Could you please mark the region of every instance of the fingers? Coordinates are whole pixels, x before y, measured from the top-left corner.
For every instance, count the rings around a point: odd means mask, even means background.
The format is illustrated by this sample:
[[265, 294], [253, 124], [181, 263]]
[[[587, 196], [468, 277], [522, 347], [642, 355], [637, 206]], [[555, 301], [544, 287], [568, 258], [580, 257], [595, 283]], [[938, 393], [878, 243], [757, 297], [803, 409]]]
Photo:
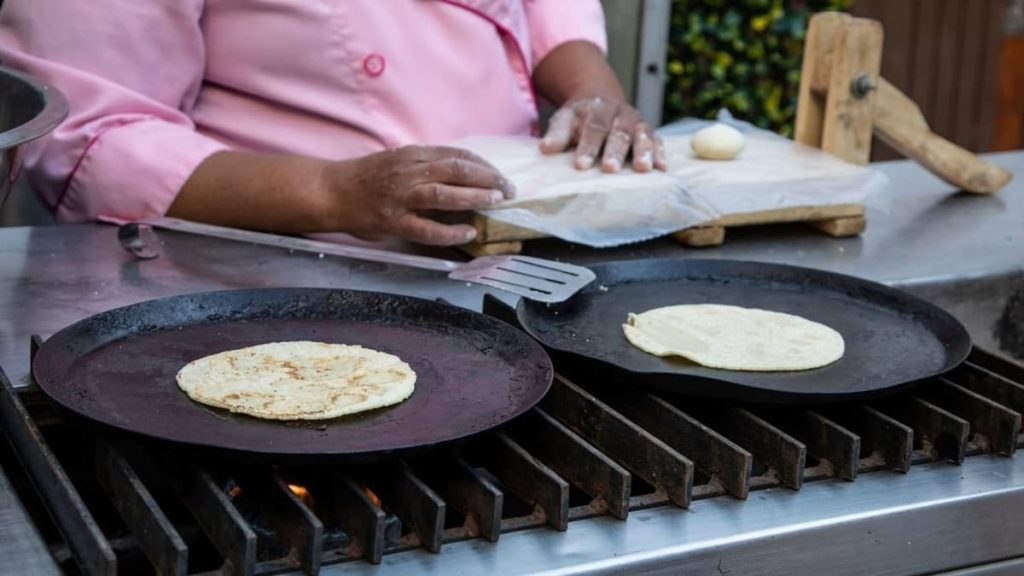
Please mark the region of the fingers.
[[399, 237], [419, 243], [431, 245], [446, 246], [468, 243], [476, 237], [476, 231], [474, 227], [469, 225], [446, 225], [422, 217], [412, 213], [404, 214], [395, 224], [394, 233]]
[[616, 110], [604, 100], [600, 98], [595, 98], [583, 109], [575, 160], [576, 169], [588, 169], [593, 166], [611, 129]]
[[484, 159], [470, 151], [465, 149], [447, 146], [410, 145], [401, 147], [394, 152], [400, 156], [399, 162], [432, 162], [452, 158], [459, 158], [464, 159], [493, 168], [493, 166]]
[[649, 172], [654, 166], [654, 151], [656, 146], [656, 142], [650, 126], [645, 122], [640, 122], [634, 128], [632, 168], [638, 172]]
[[405, 203], [406, 208], [416, 210], [446, 210], [450, 211], [469, 210], [480, 210], [492, 208], [504, 200], [505, 196], [502, 191], [492, 188], [482, 188], [455, 186], [433, 182], [417, 185], [411, 189]]
[[579, 117], [575, 108], [571, 106], [565, 106], [556, 111], [550, 119], [547, 131], [540, 143], [540, 151], [545, 154], [551, 154], [565, 151], [571, 143], [579, 123]]
[[667, 157], [665, 152], [664, 143], [660, 137], [656, 137], [655, 140], [654, 167], [661, 171], [667, 171], [668, 167]]
[[620, 171], [630, 150], [630, 146], [633, 140], [633, 136], [629, 125], [620, 118], [615, 118], [613, 122], [605, 143], [602, 161], [602, 171], [612, 173]]
[[403, 165], [409, 165], [419, 163], [431, 163], [459, 159], [497, 172], [497, 168], [480, 156], [466, 149], [447, 146], [408, 145], [394, 151], [399, 157], [393, 162]]
[[465, 149], [442, 146], [406, 146], [396, 151], [399, 156], [395, 163], [405, 166], [403, 171], [408, 179], [406, 181], [413, 185], [428, 183], [441, 183], [453, 185], [480, 188], [488, 188], [500, 191], [506, 200], [515, 196], [515, 186], [491, 164], [479, 156]]
[[450, 157], [436, 161], [418, 165], [414, 168], [418, 173], [414, 178], [414, 183], [438, 183], [461, 187], [486, 189], [498, 191], [503, 200], [514, 197], [514, 185], [495, 168], [489, 164], [476, 162], [474, 159], [465, 157]]
[[636, 109], [624, 103], [598, 98], [579, 100], [558, 110], [550, 121], [548, 132], [541, 141], [540, 148], [543, 153], [556, 153], [565, 150], [573, 141], [577, 141], [574, 162], [577, 169], [584, 170], [591, 168], [600, 155], [602, 171], [610, 173], [619, 172], [632, 155], [631, 167], [638, 172], [648, 172], [653, 169], [667, 171], [667, 162], [664, 148], [653, 129]]

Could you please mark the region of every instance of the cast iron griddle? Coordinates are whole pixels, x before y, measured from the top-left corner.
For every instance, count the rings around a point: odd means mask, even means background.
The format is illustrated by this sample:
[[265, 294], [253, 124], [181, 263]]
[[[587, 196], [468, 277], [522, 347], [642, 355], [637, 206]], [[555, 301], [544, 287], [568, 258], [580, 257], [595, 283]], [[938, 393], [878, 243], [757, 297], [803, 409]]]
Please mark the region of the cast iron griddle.
[[[261, 289], [194, 294], [155, 300], [105, 312], [79, 322], [57, 333], [43, 344], [34, 359], [33, 372], [40, 387], [60, 405], [87, 418], [125, 431], [184, 444], [252, 454], [285, 456], [360, 455], [427, 446], [463, 438], [501, 424], [533, 406], [548, 390], [552, 377], [551, 362], [542, 348], [520, 331], [492, 318], [442, 303], [387, 294], [323, 289]], [[194, 403], [178, 388], [174, 376], [186, 363], [213, 353], [262, 343], [290, 340], [308, 340], [361, 345], [394, 354], [410, 364], [418, 375], [413, 395], [401, 404], [360, 415], [324, 421], [288, 422], [262, 420]]]
[[[550, 306], [521, 299], [516, 314], [523, 327], [549, 349], [591, 359], [638, 376], [628, 379], [631, 386], [650, 387], [681, 394], [731, 398], [760, 402], [833, 402], [880, 394], [949, 371], [965, 359], [971, 348], [970, 338], [963, 326], [948, 313], [920, 299], [884, 285], [849, 276], [793, 266], [739, 261], [691, 259], [651, 259], [605, 263], [591, 266], [598, 279], [565, 303]], [[775, 372], [743, 372], [707, 368], [678, 359], [658, 358], [629, 345], [621, 327], [629, 314], [669, 305], [701, 303], [729, 304], [795, 314], [832, 327], [841, 333], [846, 343], [845, 356], [829, 366], [805, 371]]]

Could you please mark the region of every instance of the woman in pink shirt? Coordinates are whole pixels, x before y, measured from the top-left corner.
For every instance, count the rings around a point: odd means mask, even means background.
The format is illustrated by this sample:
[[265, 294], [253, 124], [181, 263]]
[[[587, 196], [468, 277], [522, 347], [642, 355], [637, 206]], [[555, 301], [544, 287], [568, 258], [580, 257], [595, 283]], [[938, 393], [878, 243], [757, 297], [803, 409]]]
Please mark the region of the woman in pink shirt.
[[291, 233], [342, 231], [366, 238], [399, 237], [429, 244], [458, 244], [476, 235], [471, 226], [442, 224], [429, 217], [434, 211], [487, 209], [515, 192], [492, 166], [468, 152], [440, 145], [470, 135], [537, 133], [537, 100], [540, 96], [559, 106], [540, 145], [549, 154], [575, 146], [576, 167], [619, 171], [627, 161], [639, 172], [665, 166], [651, 128], [627, 101], [604, 57], [604, 22], [598, 0], [225, 0], [124, 1], [6, 0], [0, 13], [0, 62], [33, 74], [63, 91], [70, 101], [71, 115], [57, 130], [31, 148], [25, 164], [32, 184], [62, 223], [100, 218], [137, 219], [163, 214], [224, 225]]

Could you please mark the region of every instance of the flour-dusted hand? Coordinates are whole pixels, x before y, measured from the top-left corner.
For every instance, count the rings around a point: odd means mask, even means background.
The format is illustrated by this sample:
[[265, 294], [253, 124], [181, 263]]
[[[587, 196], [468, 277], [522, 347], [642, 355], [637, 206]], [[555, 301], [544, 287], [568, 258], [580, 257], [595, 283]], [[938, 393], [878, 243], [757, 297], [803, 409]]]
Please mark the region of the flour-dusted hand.
[[513, 186], [495, 167], [471, 152], [456, 148], [432, 146], [408, 146], [377, 153], [353, 160], [329, 164], [322, 179], [333, 211], [338, 220], [334, 228], [368, 239], [396, 237], [432, 245], [453, 245], [468, 242], [476, 236], [474, 226], [444, 224], [430, 218], [430, 214], [439, 211], [471, 211], [491, 208], [514, 195]]
[[601, 47], [586, 41], [569, 41], [551, 50], [534, 70], [534, 81], [539, 93], [560, 107], [551, 118], [548, 128], [540, 144], [540, 151], [549, 154], [560, 153], [575, 146], [574, 166], [581, 170], [589, 169], [599, 161], [603, 171], [611, 173], [620, 171], [628, 160], [636, 172], [648, 172], [653, 169], [666, 170], [667, 166], [664, 150], [652, 127], [638, 110], [628, 103], [614, 73], [608, 64]]
[[429, 146], [408, 146], [346, 160], [335, 161], [295, 156], [229, 151], [216, 153], [200, 164], [183, 188], [168, 211], [169, 216], [215, 224], [293, 234], [325, 232], [343, 232], [369, 240], [400, 238], [431, 245], [454, 245], [470, 241], [477, 235], [473, 226], [445, 224], [434, 218], [441, 212], [478, 210], [490, 208], [513, 196], [513, 186], [497, 169], [478, 156], [463, 149]]
[[552, 116], [547, 132], [541, 142], [541, 151], [545, 153], [557, 153], [565, 151], [576, 143], [575, 164], [577, 168], [583, 170], [591, 168], [600, 156], [601, 168], [606, 172], [618, 172], [630, 158], [633, 169], [640, 172], [649, 171], [653, 168], [663, 170], [667, 168], [663, 147], [651, 127], [637, 109], [618, 99], [598, 96], [577, 98], [569, 101]]

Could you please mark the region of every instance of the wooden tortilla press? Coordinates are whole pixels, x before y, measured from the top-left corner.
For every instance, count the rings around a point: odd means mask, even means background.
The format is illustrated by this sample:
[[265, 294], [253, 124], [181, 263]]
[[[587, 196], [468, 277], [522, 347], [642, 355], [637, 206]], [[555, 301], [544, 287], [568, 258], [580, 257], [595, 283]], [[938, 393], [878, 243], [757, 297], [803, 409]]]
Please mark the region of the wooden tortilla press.
[[[982, 194], [991, 193], [1005, 186], [1011, 179], [1011, 174], [932, 132], [918, 106], [899, 90], [880, 76], [884, 29], [880, 22], [833, 12], [824, 12], [811, 17], [805, 45], [794, 140], [818, 148], [848, 162], [864, 165], [869, 161], [873, 134], [906, 156], [918, 162], [947, 182], [967, 192]], [[865, 207], [861, 203], [794, 207], [726, 215], [714, 221], [676, 232], [673, 236], [682, 244], [693, 247], [720, 245], [724, 240], [726, 228], [762, 224], [801, 222], [833, 237], [855, 236], [866, 228]], [[544, 237], [543, 233], [517, 227], [476, 214], [468, 219], [477, 227], [478, 239], [460, 248], [475, 256], [520, 252], [522, 241]]]
[[848, 162], [865, 165], [870, 157], [872, 135], [876, 136], [905, 156], [916, 161], [947, 182], [967, 192], [985, 194], [997, 191], [1011, 181], [1011, 174], [932, 132], [918, 106], [902, 92], [880, 76], [883, 39], [883, 28], [880, 22], [833, 12], [824, 12], [811, 17], [805, 45], [794, 140], [823, 150]]

